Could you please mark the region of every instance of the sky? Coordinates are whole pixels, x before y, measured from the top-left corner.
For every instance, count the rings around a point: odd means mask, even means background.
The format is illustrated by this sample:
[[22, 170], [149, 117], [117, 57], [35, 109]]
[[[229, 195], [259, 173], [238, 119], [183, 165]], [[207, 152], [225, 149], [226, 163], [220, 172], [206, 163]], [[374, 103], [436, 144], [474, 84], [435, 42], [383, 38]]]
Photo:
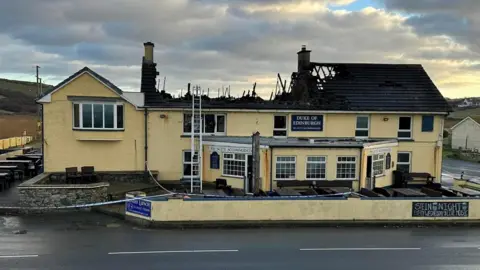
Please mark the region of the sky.
[[232, 95], [239, 95], [257, 82], [257, 92], [267, 98], [275, 88], [277, 72], [286, 80], [296, 68], [296, 53], [303, 45], [312, 50], [312, 62], [357, 62], [422, 64], [444, 96], [454, 98], [480, 95], [480, 0], [235, 0], [56, 0], [16, 0], [0, 2], [0, 78], [35, 81], [35, 66], [40, 65], [40, 75], [44, 83], [56, 84], [86, 65], [126, 91], [139, 91], [143, 42], [150, 41], [155, 43], [155, 60], [158, 64], [162, 86], [164, 76], [167, 91], [178, 94], [186, 88], [188, 82], [210, 90], [210, 95], [215, 96], [220, 88], [230, 86]]

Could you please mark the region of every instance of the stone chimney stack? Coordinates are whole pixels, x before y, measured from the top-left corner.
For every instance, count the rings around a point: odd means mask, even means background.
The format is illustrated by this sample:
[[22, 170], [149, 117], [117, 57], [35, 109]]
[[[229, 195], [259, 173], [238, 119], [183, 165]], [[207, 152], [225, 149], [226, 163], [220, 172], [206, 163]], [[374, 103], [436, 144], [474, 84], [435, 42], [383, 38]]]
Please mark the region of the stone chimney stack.
[[302, 46], [301, 50], [297, 53], [298, 57], [298, 68], [297, 72], [299, 72], [300, 73], [302, 71], [307, 70], [310, 64], [310, 56], [311, 50], [307, 50], [306, 45], [302, 45]]
[[144, 48], [145, 52], [144, 53], [144, 61], [146, 61], [148, 63], [153, 63], [154, 59], [153, 52], [154, 48], [154, 44], [151, 42], [148, 42], [144, 43]]
[[144, 51], [145, 49], [144, 55], [142, 59], [142, 63], [141, 86], [141, 92], [145, 93], [145, 105], [151, 96], [146, 94], [157, 93], [156, 84], [156, 78], [158, 74], [156, 67], [156, 63], [154, 63], [153, 53], [154, 44], [151, 42], [145, 42], [144, 45]]

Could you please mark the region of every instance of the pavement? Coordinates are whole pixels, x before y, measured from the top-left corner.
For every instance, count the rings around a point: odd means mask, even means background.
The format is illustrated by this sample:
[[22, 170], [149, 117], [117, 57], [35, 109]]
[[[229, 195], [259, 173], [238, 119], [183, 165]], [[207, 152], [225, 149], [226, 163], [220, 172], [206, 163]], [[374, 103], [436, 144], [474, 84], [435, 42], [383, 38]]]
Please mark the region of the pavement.
[[211, 230], [156, 230], [140, 228], [104, 215], [88, 212], [52, 214], [23, 217], [0, 217], [0, 269], [167, 269], [171, 270], [182, 269], [194, 270], [247, 269], [251, 270], [262, 269], [290, 270], [295, 269], [326, 269], [330, 270], [355, 268], [373, 270], [437, 269], [460, 270], [480, 269], [480, 229], [465, 227], [443, 228], [318, 228]]
[[449, 159], [444, 159], [442, 165], [442, 184], [449, 186], [453, 185], [453, 178], [459, 178], [464, 171], [464, 179], [476, 179], [480, 181], [480, 163], [477, 163], [459, 160]]

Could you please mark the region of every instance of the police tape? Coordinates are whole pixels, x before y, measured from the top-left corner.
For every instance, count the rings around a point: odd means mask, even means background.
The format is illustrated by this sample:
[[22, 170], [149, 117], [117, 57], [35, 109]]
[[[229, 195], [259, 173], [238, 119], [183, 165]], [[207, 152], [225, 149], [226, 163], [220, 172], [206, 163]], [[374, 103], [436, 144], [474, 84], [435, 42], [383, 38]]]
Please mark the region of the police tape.
[[178, 193], [172, 193], [156, 195], [138, 197], [130, 198], [119, 200], [93, 203], [72, 205], [66, 206], [47, 206], [43, 207], [29, 206], [0, 206], [0, 209], [7, 210], [57, 210], [78, 209], [89, 208], [101, 206], [111, 205], [133, 201], [141, 200], [146, 201], [156, 201], [151, 199], [170, 196], [176, 196], [181, 195], [184, 199], [188, 199], [192, 196], [202, 196], [206, 200], [215, 198], [236, 199], [241, 199], [246, 200], [254, 198], [255, 199], [276, 199], [289, 199], [312, 198], [320, 198], [346, 196], [357, 193], [351, 192], [346, 192], [342, 193], [319, 195], [301, 195], [279, 196], [256, 197], [236, 196], [206, 195], [204, 194]]

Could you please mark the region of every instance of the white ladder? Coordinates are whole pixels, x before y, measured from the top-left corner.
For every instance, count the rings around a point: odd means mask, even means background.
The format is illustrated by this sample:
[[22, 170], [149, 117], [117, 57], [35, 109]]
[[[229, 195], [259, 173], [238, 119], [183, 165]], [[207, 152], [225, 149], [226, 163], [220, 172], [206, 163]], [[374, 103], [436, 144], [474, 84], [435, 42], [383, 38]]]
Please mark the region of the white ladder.
[[[203, 188], [202, 182], [203, 174], [203, 132], [204, 128], [203, 124], [202, 103], [202, 98], [203, 91], [199, 85], [193, 87], [192, 95], [191, 132], [191, 159], [192, 163], [190, 175], [190, 192], [192, 193], [197, 192], [201, 193]], [[197, 167], [199, 177], [195, 177], [194, 172], [194, 161], [195, 153], [197, 153], [198, 165], [198, 169]]]

